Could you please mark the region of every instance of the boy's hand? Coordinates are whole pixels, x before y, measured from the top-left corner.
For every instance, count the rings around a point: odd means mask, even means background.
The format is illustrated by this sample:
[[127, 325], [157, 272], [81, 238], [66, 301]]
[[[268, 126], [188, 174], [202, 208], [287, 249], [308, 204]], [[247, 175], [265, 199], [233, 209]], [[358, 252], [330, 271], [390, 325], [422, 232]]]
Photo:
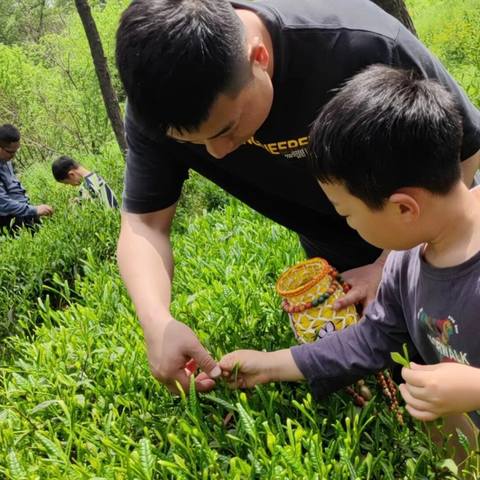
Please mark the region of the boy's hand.
[[263, 352], [252, 350], [238, 350], [226, 355], [220, 360], [219, 365], [223, 372], [224, 378], [228, 380], [230, 388], [251, 388], [258, 384], [262, 384], [277, 381], [292, 381], [304, 379], [304, 378], [295, 363], [289, 349], [272, 352]]
[[480, 369], [457, 363], [445, 363], [433, 365], [418, 365], [411, 362], [411, 369], [403, 368], [402, 375], [406, 382], [400, 385], [400, 391], [407, 404], [406, 408], [413, 417], [419, 420], [430, 421], [446, 415], [463, 413], [480, 409]]
[[270, 381], [268, 372], [269, 368], [268, 355], [266, 352], [251, 350], [238, 350], [224, 356], [220, 361], [219, 365], [223, 372], [224, 379], [228, 381], [230, 388], [251, 388], [258, 384], [268, 383]]

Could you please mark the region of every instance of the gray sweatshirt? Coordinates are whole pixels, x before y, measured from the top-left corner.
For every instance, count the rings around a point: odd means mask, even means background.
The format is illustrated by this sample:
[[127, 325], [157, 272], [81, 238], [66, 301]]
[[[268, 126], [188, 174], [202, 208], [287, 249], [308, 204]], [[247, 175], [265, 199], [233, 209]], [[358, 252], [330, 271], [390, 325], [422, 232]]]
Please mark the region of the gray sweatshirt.
[[37, 207], [29, 204], [29, 199], [24, 188], [14, 173], [11, 162], [6, 162], [0, 161], [0, 216], [4, 216], [11, 215], [16, 217], [31, 216], [37, 216]]
[[[291, 351], [297, 366], [308, 381], [317, 397], [323, 397], [375, 372], [393, 365], [390, 352], [402, 352], [403, 343], [407, 344], [410, 357], [419, 353], [427, 365], [445, 362], [457, 362], [480, 368], [480, 252], [462, 264], [447, 268], [436, 268], [426, 263], [421, 256], [423, 245], [404, 252], [392, 252], [387, 259], [376, 300], [367, 308], [362, 321], [339, 332], [333, 332], [313, 343], [292, 347]], [[480, 428], [480, 415], [474, 411], [469, 415]]]

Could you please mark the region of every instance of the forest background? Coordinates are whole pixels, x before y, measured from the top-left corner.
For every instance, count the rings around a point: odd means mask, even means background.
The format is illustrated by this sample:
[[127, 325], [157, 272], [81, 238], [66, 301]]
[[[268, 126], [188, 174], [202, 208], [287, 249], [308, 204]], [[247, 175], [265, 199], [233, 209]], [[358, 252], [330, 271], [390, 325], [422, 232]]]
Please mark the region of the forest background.
[[[13, 479], [300, 478], [432, 478], [458, 478], [475, 475], [474, 454], [463, 465], [456, 465], [431, 443], [418, 421], [400, 425], [373, 380], [366, 380], [377, 395], [363, 411], [343, 391], [317, 404], [311, 397], [307, 385], [267, 385], [246, 393], [229, 391], [222, 383], [208, 395], [174, 398], [149, 375], [142, 334], [116, 266], [115, 249], [119, 226], [119, 214], [90, 203], [79, 208], [70, 206], [71, 188], [54, 183], [49, 163], [60, 155], [69, 155], [103, 176], [120, 197], [124, 160], [107, 115], [85, 31], [72, 0], [0, 0], [0, 123], [12, 123], [21, 129], [23, 146], [15, 161], [15, 168], [35, 204], [51, 203], [56, 213], [33, 238], [27, 232], [14, 239], [0, 238], [0, 477]], [[176, 257], [176, 277], [172, 307], [174, 316], [192, 326], [215, 357], [238, 348], [274, 349], [293, 345], [293, 336], [273, 286], [280, 273], [304, 257], [294, 234], [262, 217], [194, 173], [186, 185], [174, 226], [173, 244]], [[419, 37], [439, 58], [480, 108], [480, 7], [477, 0], [412, 0], [407, 4]], [[114, 40], [120, 14], [128, 4], [126, 0], [89, 1], [111, 72], [111, 80], [121, 109], [126, 99], [114, 67]], [[275, 255], [266, 256], [262, 245], [275, 244]], [[467, 451], [479, 448], [462, 439]]]

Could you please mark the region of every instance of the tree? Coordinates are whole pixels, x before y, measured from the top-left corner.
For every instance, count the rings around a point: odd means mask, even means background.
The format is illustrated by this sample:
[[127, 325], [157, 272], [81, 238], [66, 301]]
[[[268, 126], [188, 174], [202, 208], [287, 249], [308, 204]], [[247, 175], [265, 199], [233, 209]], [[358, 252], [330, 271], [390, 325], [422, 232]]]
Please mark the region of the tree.
[[89, 44], [104, 103], [119, 146], [124, 156], [126, 155], [127, 147], [125, 136], [123, 120], [117, 96], [113, 87], [107, 61], [104, 52], [100, 37], [87, 0], [75, 0], [75, 4], [83, 25]]
[[7, 45], [25, 43], [39, 43], [41, 37], [46, 33], [53, 33], [63, 29], [62, 9], [57, 7], [57, 0], [0, 0], [0, 42]]
[[417, 37], [417, 34], [414, 25], [404, 1], [405, 0], [370, 0], [385, 11], [396, 18], [409, 30]]

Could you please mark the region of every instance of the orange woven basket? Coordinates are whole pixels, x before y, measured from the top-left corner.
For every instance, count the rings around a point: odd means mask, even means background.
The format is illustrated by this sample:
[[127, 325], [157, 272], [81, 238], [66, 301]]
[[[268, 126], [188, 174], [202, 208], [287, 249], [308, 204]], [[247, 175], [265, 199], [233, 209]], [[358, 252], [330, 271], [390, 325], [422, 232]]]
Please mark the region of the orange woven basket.
[[317, 257], [301, 262], [285, 271], [276, 283], [276, 292], [284, 298], [282, 306], [288, 313], [295, 336], [300, 343], [307, 343], [323, 337], [328, 333], [342, 329], [357, 322], [359, 318], [355, 307], [351, 305], [341, 311], [335, 312], [332, 307], [334, 302], [346, 294], [343, 289], [347, 289], [337, 271], [329, 265], [325, 259]]

